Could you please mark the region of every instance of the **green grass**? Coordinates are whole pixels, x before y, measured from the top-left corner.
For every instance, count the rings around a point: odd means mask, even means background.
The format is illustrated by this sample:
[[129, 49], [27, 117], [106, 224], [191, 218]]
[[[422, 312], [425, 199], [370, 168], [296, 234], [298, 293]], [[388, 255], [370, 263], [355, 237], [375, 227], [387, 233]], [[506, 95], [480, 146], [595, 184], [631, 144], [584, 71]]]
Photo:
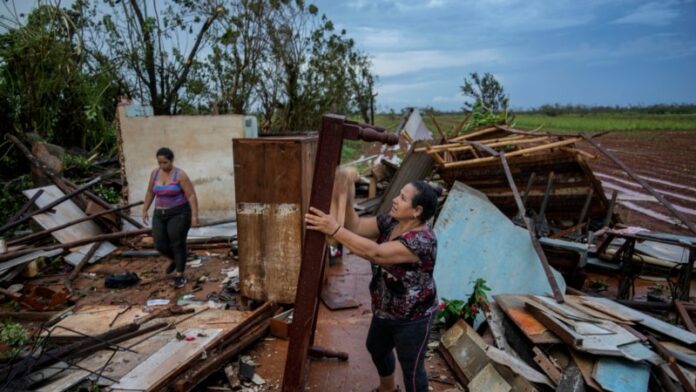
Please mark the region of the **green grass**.
[[521, 113], [517, 115], [514, 121], [517, 128], [535, 129], [541, 126], [543, 130], [569, 131], [580, 132], [619, 131], [625, 132], [647, 130], [696, 130], [696, 114], [647, 114], [625, 113], [601, 113], [585, 115], [576, 115], [568, 114], [553, 116]]
[[[514, 120], [514, 127], [521, 129], [538, 129], [542, 131], [593, 132], [609, 131], [616, 132], [629, 132], [651, 130], [655, 131], [680, 130], [696, 131], [696, 113], [682, 114], [650, 114], [631, 112], [620, 112], [581, 114], [562, 114], [551, 116], [541, 114], [523, 113], [518, 113]], [[444, 133], [450, 136], [459, 123], [464, 119], [465, 115], [460, 113], [442, 114], [434, 116]], [[360, 157], [363, 153], [363, 142], [345, 141], [343, 149], [342, 162], [349, 162]], [[383, 127], [390, 131], [395, 131], [400, 121], [400, 114], [379, 114], [374, 117], [376, 125]], [[434, 133], [438, 132], [431, 118], [426, 113], [421, 113], [426, 124]], [[353, 120], [362, 121], [356, 116]]]
[[[583, 132], [617, 131], [622, 132], [628, 132], [644, 130], [696, 130], [696, 113], [686, 114], [646, 114], [626, 112], [622, 113], [597, 113], [584, 115], [564, 114], [553, 116], [538, 114], [518, 113], [514, 121], [514, 127], [525, 129], [535, 129], [541, 127], [541, 130], [556, 131]], [[449, 133], [464, 118], [464, 114], [443, 114], [435, 116], [444, 132]], [[399, 122], [399, 116], [385, 114], [376, 116], [375, 121], [378, 125], [385, 127], [390, 131], [394, 131]], [[429, 116], [423, 115], [424, 120], [431, 130], [437, 130]]]

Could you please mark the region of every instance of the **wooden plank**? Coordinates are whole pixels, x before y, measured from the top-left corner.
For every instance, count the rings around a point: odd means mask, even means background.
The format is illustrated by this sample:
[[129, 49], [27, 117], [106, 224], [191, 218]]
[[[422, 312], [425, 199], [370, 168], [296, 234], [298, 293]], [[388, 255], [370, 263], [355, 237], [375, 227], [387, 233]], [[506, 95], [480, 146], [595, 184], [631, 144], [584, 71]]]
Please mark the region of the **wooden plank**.
[[[82, 336], [79, 333], [90, 336], [95, 336], [116, 328], [132, 323], [137, 319], [148, 315], [137, 307], [129, 309], [126, 313], [120, 316], [111, 328], [109, 324], [123, 308], [117, 305], [87, 305], [78, 311], [62, 320], [43, 333], [46, 335], [50, 334], [52, 338], [76, 338]], [[72, 332], [67, 329], [73, 330], [78, 332]]]
[[112, 385], [112, 391], [131, 390], [150, 391], [153, 386], [157, 385], [158, 381], [166, 378], [176, 373], [201, 354], [222, 333], [223, 329], [203, 329], [193, 328], [182, 332], [187, 337], [195, 337], [191, 342], [186, 339], [180, 340], [173, 340], [119, 380], [118, 384]]
[[[495, 143], [503, 141], [511, 141], [528, 138], [524, 135], [513, 135], [500, 138], [496, 138], [488, 139], [477, 140], [478, 143], [485, 144]], [[440, 144], [432, 147], [432, 149], [438, 151], [445, 150], [449, 148], [462, 146], [464, 142], [459, 142], [455, 143]], [[413, 151], [420, 152], [426, 152], [428, 147], [418, 147]]]
[[590, 298], [594, 297], [580, 297], [580, 300], [583, 305], [587, 306], [624, 321], [625, 322], [631, 322], [638, 323], [643, 320], [644, 316], [635, 314], [632, 312], [628, 312], [624, 311], [620, 308], [615, 308], [603, 302], [594, 301]]
[[597, 319], [609, 321], [620, 324], [624, 324], [633, 325], [633, 322], [618, 318], [606, 313], [597, 310], [586, 305], [581, 301], [580, 296], [572, 295], [565, 295], [566, 304], [584, 313]]
[[[78, 220], [87, 216], [72, 200], [67, 200], [54, 207], [55, 213], [45, 213], [36, 215], [32, 217], [42, 228], [49, 229], [61, 225], [67, 222]], [[102, 234], [101, 230], [93, 221], [89, 220], [51, 233], [51, 235], [63, 244], [72, 242]], [[44, 191], [35, 203], [39, 208], [49, 205], [55, 200], [65, 195], [59, 188], [52, 184], [51, 186], [26, 190], [22, 192], [26, 197], [31, 198], [39, 191]], [[89, 261], [91, 263], [106, 256], [117, 248], [108, 242], [103, 242]], [[82, 257], [89, 252], [91, 245], [85, 245], [71, 250], [80, 254], [73, 257], [65, 257], [68, 262], [72, 261], [74, 265], [80, 261]]]
[[488, 363], [484, 368], [473, 377], [467, 386], [467, 390], [471, 392], [507, 392], [512, 390], [512, 388], [503, 377], [499, 374], [491, 363]]
[[555, 333], [564, 342], [575, 348], [581, 347], [584, 337], [578, 334], [563, 323], [556, 319], [550, 314], [537, 307], [531, 306], [531, 304], [527, 303], [527, 308], [534, 316], [538, 320], [546, 327]]
[[650, 367], [646, 365], [621, 358], [603, 357], [597, 360], [593, 373], [593, 377], [602, 388], [607, 391], [620, 392], [634, 392], [647, 391], [650, 374]]
[[539, 366], [546, 374], [550, 379], [554, 385], [558, 385], [561, 377], [561, 373], [557, 366], [537, 347], [534, 347], [533, 350], [535, 354], [534, 360]]
[[600, 306], [604, 308], [599, 310], [610, 312], [615, 315], [621, 314], [622, 319], [627, 317], [633, 320], [637, 320], [642, 325], [650, 329], [688, 344], [692, 344], [696, 343], [696, 334], [685, 330], [643, 313], [637, 311], [605, 298], [588, 297], [581, 300], [589, 306], [596, 307]]
[[[576, 143], [582, 139], [580, 138], [573, 138], [557, 142], [550, 143], [525, 149], [513, 151], [505, 154], [508, 157], [512, 157], [546, 150]], [[448, 169], [463, 167], [497, 161], [498, 157], [486, 157], [475, 159], [455, 162], [447, 163], [443, 166]]]
[[467, 323], [460, 319], [457, 323], [443, 334], [440, 339], [442, 349], [448, 352], [456, 365], [452, 368], [459, 368], [465, 379], [459, 380], [466, 384], [469, 383], [489, 362], [485, 349], [487, 345], [477, 333]]
[[595, 364], [595, 358], [589, 354], [578, 351], [573, 349], [569, 349], [569, 351], [573, 360], [580, 371], [587, 386], [597, 391], [602, 392], [604, 391], [602, 387], [593, 379], [592, 374]]
[[40, 257], [49, 258], [63, 253], [63, 249], [57, 249], [50, 251], [38, 251], [21, 256], [11, 260], [0, 263], [0, 273], [10, 269], [20, 265], [26, 264]]
[[529, 312], [525, 308], [525, 303], [524, 296], [503, 294], [494, 296], [495, 302], [500, 306], [503, 311], [525, 335], [533, 344], [552, 344], [561, 343], [561, 340], [540, 322]]
[[675, 308], [687, 329], [692, 333], [696, 333], [696, 327], [693, 321], [688, 313], [685, 308], [682, 301], [675, 300], [674, 303]]
[[581, 312], [567, 306], [563, 304], [559, 304], [550, 298], [536, 295], [530, 297], [531, 299], [539, 303], [548, 308], [554, 312], [559, 314], [565, 317], [580, 321], [591, 322], [597, 322], [596, 320]]
[[486, 134], [499, 131], [498, 127], [488, 127], [470, 132], [454, 138], [450, 139], [450, 141], [454, 142], [464, 140], [469, 140], [476, 137]]
[[506, 352], [491, 346], [489, 346], [486, 350], [487, 357], [498, 364], [503, 365], [511, 369], [514, 373], [523, 377], [527, 380], [534, 383], [546, 385], [550, 387], [554, 386], [553, 382], [545, 375], [528, 365], [523, 361]]

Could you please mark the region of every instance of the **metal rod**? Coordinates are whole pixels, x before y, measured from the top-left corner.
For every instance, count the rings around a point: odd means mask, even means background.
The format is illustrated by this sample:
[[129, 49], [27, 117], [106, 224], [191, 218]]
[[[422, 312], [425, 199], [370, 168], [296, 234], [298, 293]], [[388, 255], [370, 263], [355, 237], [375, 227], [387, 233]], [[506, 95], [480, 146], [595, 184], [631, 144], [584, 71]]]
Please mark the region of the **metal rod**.
[[679, 211], [657, 191], [644, 180], [641, 178], [612, 153], [604, 148], [595, 140], [590, 136], [586, 134], [582, 134], [583, 138], [606, 156], [622, 169], [635, 181], [637, 182], [653, 196], [675, 216], [687, 226], [691, 232], [696, 233], [696, 225], [692, 222], [683, 214]]

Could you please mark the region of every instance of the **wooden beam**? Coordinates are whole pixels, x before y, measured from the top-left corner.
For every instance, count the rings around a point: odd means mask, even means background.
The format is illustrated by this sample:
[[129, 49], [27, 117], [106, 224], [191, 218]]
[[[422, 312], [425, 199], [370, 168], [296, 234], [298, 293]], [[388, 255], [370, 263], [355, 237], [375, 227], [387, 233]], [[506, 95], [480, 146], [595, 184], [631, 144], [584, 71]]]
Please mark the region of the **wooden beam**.
[[66, 249], [91, 243], [99, 241], [108, 241], [128, 237], [136, 236], [144, 234], [150, 234], [152, 230], [149, 228], [130, 231], [125, 231], [98, 235], [93, 237], [86, 238], [68, 243], [62, 243], [33, 248], [28, 248], [2, 254], [0, 254], [0, 263], [23, 255], [37, 251], [43, 251], [57, 249]]
[[693, 321], [687, 311], [682, 302], [678, 300], [675, 300], [674, 303], [675, 308], [680, 317], [683, 321], [688, 330], [693, 333], [696, 333], [696, 325], [694, 325]]
[[91, 215], [60, 225], [50, 228], [46, 230], [28, 235], [24, 237], [18, 238], [8, 241], [8, 245], [13, 245], [34, 240], [40, 238], [49, 234], [56, 231], [64, 229], [64, 228], [90, 220], [100, 216], [112, 213], [126, 209], [131, 208], [138, 205], [143, 204], [143, 200], [139, 202], [133, 203], [128, 205], [101, 211], [95, 214]]
[[[307, 358], [314, 337], [325, 262], [326, 236], [318, 231], [305, 229], [301, 268], [297, 289], [293, 321], [289, 329], [289, 341], [282, 388], [283, 392], [299, 392], [304, 390], [308, 365]], [[336, 168], [340, 162], [341, 147], [344, 138], [353, 140], [374, 141], [393, 144], [398, 143], [398, 136], [381, 132], [374, 127], [362, 125], [355, 122], [345, 120], [342, 116], [324, 115], [320, 129], [309, 205], [323, 211], [329, 211]]]
[[[575, 143], [582, 138], [573, 138], [561, 141], [519, 150], [505, 154], [509, 157], [517, 156], [550, 149], [568, 145]], [[495, 157], [487, 157], [483, 158], [447, 163], [444, 167], [448, 169], [453, 168], [465, 167], [482, 163], [493, 162], [498, 159]]]
[[488, 127], [477, 130], [474, 131], [454, 138], [450, 140], [452, 142], [470, 139], [471, 138], [482, 135], [497, 131], [499, 130], [497, 127], [493, 126], [492, 127]]

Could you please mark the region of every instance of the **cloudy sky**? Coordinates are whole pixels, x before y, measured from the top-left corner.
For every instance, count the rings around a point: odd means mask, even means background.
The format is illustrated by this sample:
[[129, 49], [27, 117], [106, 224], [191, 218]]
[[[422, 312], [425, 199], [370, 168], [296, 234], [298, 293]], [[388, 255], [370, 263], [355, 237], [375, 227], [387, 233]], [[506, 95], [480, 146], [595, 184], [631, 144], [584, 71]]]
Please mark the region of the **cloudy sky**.
[[379, 75], [378, 102], [380, 109], [427, 105], [446, 110], [461, 108], [464, 99], [459, 93], [465, 75], [475, 71], [493, 73], [510, 94], [512, 107], [525, 108], [550, 103], [600, 105], [624, 105], [664, 103], [696, 103], [696, 0], [466, 0], [314, 0], [315, 4], [340, 28], [345, 28], [361, 49], [371, 55], [375, 73]]
[[[646, 105], [658, 103], [696, 103], [696, 0], [343, 0], [304, 0], [317, 5], [339, 29], [345, 28], [361, 50], [371, 55], [374, 73], [379, 76], [377, 104], [379, 110], [400, 109], [406, 106], [430, 106], [445, 110], [457, 110], [463, 106], [464, 98], [459, 92], [465, 76], [472, 72], [493, 73], [509, 93], [513, 108], [531, 108], [547, 103], [600, 105]], [[34, 6], [37, 0], [14, 0], [19, 12], [25, 12]], [[0, 6], [3, 15], [8, 9]], [[65, 6], [72, 0], [63, 0]]]

